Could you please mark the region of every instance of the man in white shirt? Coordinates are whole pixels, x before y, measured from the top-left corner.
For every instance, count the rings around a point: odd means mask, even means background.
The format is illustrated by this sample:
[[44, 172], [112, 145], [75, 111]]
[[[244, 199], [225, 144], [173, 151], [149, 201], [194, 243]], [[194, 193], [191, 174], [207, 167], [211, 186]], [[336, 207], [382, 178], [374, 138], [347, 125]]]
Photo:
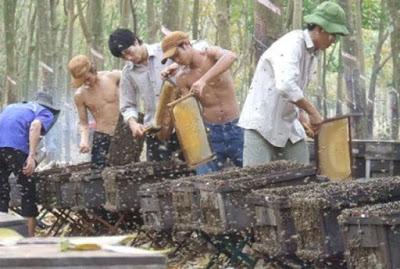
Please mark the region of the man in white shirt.
[[[318, 111], [304, 96], [304, 90], [310, 79], [315, 63], [319, 51], [324, 50], [336, 41], [336, 36], [350, 34], [345, 24], [346, 19], [344, 10], [336, 3], [327, 1], [320, 4], [311, 15], [306, 16], [304, 20], [307, 24], [307, 30], [295, 30], [288, 33], [273, 43], [269, 49], [263, 53], [258, 63], [249, 92], [240, 117], [239, 125], [245, 129], [244, 139], [243, 166], [254, 166], [278, 159], [294, 160], [303, 163], [309, 163], [309, 152], [305, 142], [306, 134], [302, 125], [310, 124], [313, 131], [317, 132], [323, 119]], [[304, 113], [308, 114], [308, 118]]]
[[[151, 44], [146, 44], [133, 32], [128, 29], [116, 29], [109, 37], [108, 45], [111, 53], [116, 57], [124, 59], [127, 62], [122, 71], [120, 86], [120, 111], [131, 130], [134, 138], [141, 138], [145, 136], [145, 129], [152, 122], [155, 115], [156, 107], [161, 91], [163, 81], [160, 73], [173, 62], [171, 60], [162, 65], [163, 53], [159, 43]], [[147, 161], [156, 161], [167, 160], [172, 158], [174, 152], [179, 151], [179, 146], [176, 135], [174, 133], [169, 140], [163, 141], [159, 140], [156, 136], [146, 136], [147, 153]], [[144, 124], [138, 123], [138, 116], [141, 109], [139, 101], [141, 99], [144, 112]]]

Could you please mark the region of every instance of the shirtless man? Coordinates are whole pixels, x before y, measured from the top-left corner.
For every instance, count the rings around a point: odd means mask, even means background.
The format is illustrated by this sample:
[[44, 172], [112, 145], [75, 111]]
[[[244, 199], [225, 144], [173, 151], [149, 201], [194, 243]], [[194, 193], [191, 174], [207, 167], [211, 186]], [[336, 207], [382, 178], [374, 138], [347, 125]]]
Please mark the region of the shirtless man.
[[120, 71], [115, 70], [110, 72], [106, 71], [97, 72], [94, 66], [86, 56], [82, 55], [78, 55], [69, 61], [68, 68], [72, 77], [72, 86], [77, 89], [75, 93], [74, 100], [78, 111], [81, 139], [79, 146], [81, 154], [90, 152], [89, 139], [88, 111], [90, 111], [96, 122], [96, 128], [93, 137], [93, 144], [91, 154], [92, 169], [100, 169], [106, 167], [107, 156], [111, 139], [114, 133], [119, 117], [119, 89]]
[[[191, 46], [188, 36], [185, 32], [176, 31], [169, 34], [162, 40], [162, 48], [164, 53], [162, 62], [164, 62], [169, 58], [182, 67], [177, 76], [177, 85], [184, 95], [190, 91], [195, 94], [203, 108], [203, 116], [206, 126], [210, 131], [210, 139], [214, 153], [216, 154], [217, 159], [197, 168], [197, 174], [203, 174], [221, 169], [228, 157], [236, 166], [242, 166], [243, 134], [243, 130], [236, 125], [240, 113], [238, 104], [236, 99], [232, 75], [229, 69], [236, 59], [236, 55], [232, 52], [218, 47], [210, 47], [204, 50], [197, 50]], [[169, 75], [164, 72], [163, 76]]]

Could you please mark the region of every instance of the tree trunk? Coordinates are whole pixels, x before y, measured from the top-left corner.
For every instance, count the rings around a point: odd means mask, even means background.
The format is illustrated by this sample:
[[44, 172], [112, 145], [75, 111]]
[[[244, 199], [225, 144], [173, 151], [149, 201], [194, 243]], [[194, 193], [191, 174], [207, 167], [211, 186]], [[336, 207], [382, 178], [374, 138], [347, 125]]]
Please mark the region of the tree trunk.
[[338, 70], [337, 81], [336, 100], [336, 116], [339, 116], [343, 114], [343, 110], [342, 107], [344, 98], [343, 93], [343, 64], [341, 50], [342, 52], [341, 44], [339, 48], [338, 63]]
[[78, 15], [79, 20], [83, 35], [84, 35], [86, 42], [89, 48], [91, 46], [93, 37], [89, 29], [87, 22], [83, 13], [83, 7], [80, 0], [76, 0], [76, 3]]
[[[386, 58], [381, 64], [381, 59], [382, 47], [388, 36], [388, 32], [386, 32], [385, 27], [385, 18], [381, 15], [379, 26], [378, 41], [375, 49], [373, 65], [371, 75], [369, 89], [367, 102], [368, 120], [368, 133], [369, 137], [368, 138], [372, 139], [373, 137], [374, 116], [375, 96], [376, 85], [379, 74], [381, 70], [386, 63], [390, 58]], [[383, 1], [381, 1], [381, 6], [383, 6]]]
[[231, 49], [230, 28], [230, 1], [228, 0], [216, 0], [216, 6], [217, 28], [217, 45], [227, 49]]
[[[67, 37], [67, 43], [68, 47], [67, 54], [67, 62], [71, 59], [73, 55], [74, 25], [77, 15], [75, 13], [75, 4], [74, 0], [68, 0], [67, 7], [68, 24]], [[63, 142], [65, 149], [65, 161], [69, 162], [71, 159], [71, 137], [75, 137], [73, 134], [72, 130], [74, 130], [77, 125], [73, 125], [69, 124], [74, 116], [71, 116], [72, 109], [66, 109], [64, 112], [64, 117], [67, 124], [63, 125]], [[72, 95], [72, 90], [70, 86], [71, 77], [68, 73], [66, 80], [67, 87], [64, 98], [66, 104], [72, 106], [73, 102]]]
[[88, 5], [90, 16], [90, 21], [89, 28], [91, 32], [92, 37], [91, 42], [91, 55], [92, 60], [95, 64], [98, 70], [102, 70], [104, 65], [103, 46], [103, 13], [102, 0], [90, 0]]
[[346, 12], [347, 19], [351, 34], [348, 36], [343, 38], [343, 45], [342, 49], [344, 69], [344, 76], [349, 99], [350, 112], [357, 115], [354, 118], [354, 128], [353, 133], [355, 138], [362, 139], [367, 137], [366, 101], [366, 93], [365, 84], [362, 67], [364, 66], [364, 59], [360, 50], [362, 50], [362, 40], [356, 37], [361, 36], [361, 25], [358, 21], [361, 12], [359, 0], [341, 0], [341, 3]]
[[38, 48], [35, 45], [34, 39], [35, 29], [37, 15], [37, 11], [36, 4], [33, 8], [34, 10], [31, 17], [29, 21], [29, 25], [27, 27], [28, 35], [27, 33], [28, 39], [26, 46], [26, 65], [23, 79], [23, 97], [28, 100], [30, 97], [30, 93], [28, 92], [32, 89], [30, 89], [32, 65], [33, 55], [34, 50]]
[[128, 0], [120, 0], [120, 21], [119, 26], [122, 28], [128, 28], [129, 26], [131, 12], [130, 14], [130, 1]]
[[398, 138], [399, 137], [394, 135], [398, 135], [398, 125], [399, 105], [399, 94], [396, 89], [390, 89], [389, 92], [389, 113], [390, 124], [392, 125], [390, 137], [393, 139], [397, 140]]
[[321, 111], [323, 110], [322, 97], [323, 96], [322, 91], [322, 83], [323, 85], [322, 78], [323, 60], [323, 55], [321, 52], [318, 56], [317, 61], [317, 87], [315, 95], [316, 97], [316, 108], [319, 110], [322, 115]]
[[136, 9], [136, 2], [134, 0], [130, 0], [130, 4], [132, 17], [133, 25], [133, 31], [136, 33], [138, 33], [138, 25]]
[[[283, 20], [282, 16], [272, 11], [263, 5], [257, 0], [254, 0], [254, 17], [255, 37], [254, 35], [255, 43], [255, 63], [257, 63], [259, 58], [266, 49], [275, 41], [282, 35], [283, 29], [282, 25]], [[274, 1], [275, 5], [277, 5], [281, 10], [283, 5], [282, 1]]]
[[158, 25], [157, 21], [155, 17], [155, 11], [154, 0], [147, 0], [146, 2], [147, 20], [148, 38], [147, 38], [149, 43], [153, 43], [158, 41], [157, 40]]
[[293, 0], [294, 4], [293, 5], [293, 25], [292, 29], [301, 29], [303, 25], [302, 21], [303, 17], [303, 0]]
[[[399, 95], [400, 93], [400, 33], [400, 19], [399, 15], [400, 11], [400, 2], [397, 0], [387, 0], [387, 3], [390, 16], [390, 21], [393, 28], [391, 32], [391, 45], [392, 53], [393, 71], [392, 76], [393, 82], [393, 86]], [[398, 102], [396, 102], [397, 107], [393, 110], [391, 126], [392, 126], [392, 139], [398, 140], [399, 136], [399, 113]]]
[[322, 99], [323, 117], [326, 118], [328, 117], [327, 104], [327, 96], [326, 77], [327, 61], [327, 57], [326, 52], [325, 50], [322, 56], [323, 57], [322, 72], [322, 82], [321, 86], [322, 90]]
[[254, 14], [253, 10], [253, 6], [254, 2], [252, 1], [242, 1], [241, 4], [242, 16], [244, 19], [244, 27], [238, 27], [243, 34], [242, 35], [243, 43], [242, 47], [248, 48], [242, 56], [240, 61], [244, 62], [240, 64], [243, 66], [243, 76], [244, 78], [239, 89], [239, 96], [238, 101], [241, 108], [243, 105], [249, 89], [253, 76], [255, 67], [253, 62], [255, 53], [254, 54], [255, 48], [253, 45], [253, 34], [246, 30], [253, 28], [254, 22], [252, 14]]
[[[51, 86], [48, 90], [52, 95], [56, 103], [59, 104], [65, 91], [65, 83], [63, 80], [65, 77], [65, 68], [63, 64], [64, 50], [64, 38], [66, 34], [67, 21], [63, 19], [63, 24], [60, 32], [60, 26], [57, 19], [57, 6], [59, 2], [56, 0], [49, 0], [49, 13], [50, 35], [48, 36], [50, 44], [48, 48], [49, 65], [53, 71], [50, 75], [51, 77]], [[62, 121], [57, 121], [51, 131], [45, 136], [46, 147], [48, 155], [48, 159], [60, 161], [63, 155], [62, 132]]]
[[37, 34], [39, 45], [39, 61], [41, 80], [41, 87], [46, 91], [54, 88], [54, 69], [52, 61], [52, 54], [54, 50], [53, 46], [54, 43], [50, 37], [50, 26], [51, 22], [50, 13], [50, 6], [48, 1], [37, 0], [38, 22]]
[[189, 18], [191, 18], [191, 15], [188, 7], [190, 3], [189, 1], [183, 2], [184, 1], [179, 1], [179, 14], [180, 14], [179, 18], [179, 22], [178, 29], [181, 31], [187, 32], [188, 23], [187, 23]]
[[166, 27], [172, 31], [175, 31], [180, 30], [179, 27], [179, 20], [180, 16], [179, 11], [179, 0], [163, 0], [162, 3], [162, 24]]
[[15, 46], [16, 40], [15, 17], [16, 8], [17, 0], [4, 0], [3, 14], [4, 24], [4, 33], [6, 52], [6, 72], [4, 80], [4, 88], [3, 103], [8, 104], [16, 102], [18, 98], [16, 91], [17, 87], [16, 72], [17, 72], [16, 67]]
[[35, 32], [35, 37], [36, 35], [35, 42], [35, 49], [33, 52], [32, 67], [33, 65], [32, 74], [32, 78], [30, 84], [29, 90], [32, 95], [38, 89], [39, 81], [39, 59], [40, 45], [38, 33], [39, 32], [38, 27], [36, 27]]
[[194, 40], [197, 40], [199, 37], [199, 27], [198, 29], [200, 8], [199, 0], [194, 0], [193, 3], [192, 20], [192, 36]]

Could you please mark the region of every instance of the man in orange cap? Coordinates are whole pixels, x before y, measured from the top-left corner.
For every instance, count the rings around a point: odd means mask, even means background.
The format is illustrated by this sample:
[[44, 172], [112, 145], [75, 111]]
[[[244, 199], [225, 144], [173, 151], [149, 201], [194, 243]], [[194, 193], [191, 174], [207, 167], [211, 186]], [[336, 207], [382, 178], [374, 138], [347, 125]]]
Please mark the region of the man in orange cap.
[[196, 96], [203, 108], [203, 116], [206, 126], [209, 130], [209, 136], [216, 159], [204, 165], [200, 166], [197, 170], [197, 174], [203, 174], [221, 169], [228, 158], [237, 166], [242, 166], [243, 130], [236, 125], [239, 117], [239, 107], [235, 94], [233, 78], [229, 69], [236, 59], [236, 55], [231, 51], [217, 47], [209, 47], [203, 50], [196, 49], [191, 44], [187, 34], [179, 31], [169, 33], [163, 40], [162, 45], [163, 55], [162, 64], [169, 59], [182, 66], [176, 77], [177, 85], [183, 92], [193, 92]]
[[81, 153], [87, 153], [90, 151], [89, 140], [89, 134], [88, 111], [91, 113], [95, 120], [96, 126], [93, 138], [93, 144], [91, 152], [92, 156], [91, 160], [93, 169], [100, 169], [105, 167], [111, 138], [114, 133], [119, 117], [119, 91], [120, 71], [115, 70], [111, 71], [103, 71], [97, 72], [94, 66], [86, 56], [82, 55], [78, 55], [71, 59], [68, 65], [72, 78], [72, 86], [77, 89], [75, 93], [74, 100], [78, 111], [81, 139], [79, 147]]

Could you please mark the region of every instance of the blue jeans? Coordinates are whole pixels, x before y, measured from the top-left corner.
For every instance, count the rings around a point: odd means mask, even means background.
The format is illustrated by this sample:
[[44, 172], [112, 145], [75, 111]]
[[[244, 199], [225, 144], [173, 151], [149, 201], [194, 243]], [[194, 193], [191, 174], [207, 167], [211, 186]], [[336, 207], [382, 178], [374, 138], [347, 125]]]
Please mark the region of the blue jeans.
[[211, 124], [205, 123], [206, 128], [209, 130], [209, 138], [211, 145], [213, 151], [217, 158], [209, 162], [200, 166], [196, 169], [196, 173], [200, 175], [215, 171], [221, 170], [223, 167], [225, 162], [228, 158], [232, 161], [235, 166], [242, 167], [243, 159], [243, 135], [244, 137], [243, 129], [237, 125], [238, 119], [224, 124]]

